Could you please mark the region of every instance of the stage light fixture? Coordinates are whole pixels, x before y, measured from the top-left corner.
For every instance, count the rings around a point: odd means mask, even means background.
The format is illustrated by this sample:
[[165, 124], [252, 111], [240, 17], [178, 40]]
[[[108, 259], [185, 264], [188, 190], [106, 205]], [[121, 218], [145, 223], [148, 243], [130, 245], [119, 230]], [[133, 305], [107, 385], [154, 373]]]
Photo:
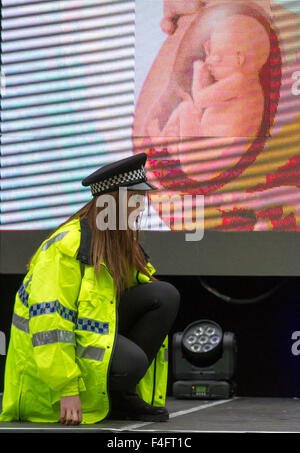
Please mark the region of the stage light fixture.
[[235, 335], [230, 332], [223, 332], [219, 324], [210, 320], [198, 320], [188, 325], [185, 330], [174, 334], [173, 339], [173, 372], [175, 380], [173, 384], [173, 394], [176, 398], [195, 399], [224, 399], [232, 397], [235, 392], [236, 385], [233, 379], [235, 374], [237, 349]]

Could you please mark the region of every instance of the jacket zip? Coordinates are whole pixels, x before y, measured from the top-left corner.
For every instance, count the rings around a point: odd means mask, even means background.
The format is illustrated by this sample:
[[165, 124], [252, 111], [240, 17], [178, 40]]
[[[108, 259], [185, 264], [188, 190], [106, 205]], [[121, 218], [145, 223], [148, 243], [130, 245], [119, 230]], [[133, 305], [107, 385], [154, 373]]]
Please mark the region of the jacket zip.
[[114, 341], [112, 350], [109, 363], [107, 377], [107, 389], [109, 405], [109, 411], [107, 415], [109, 415], [109, 414], [111, 410], [111, 404], [109, 388], [109, 384], [110, 372], [111, 364], [115, 348], [116, 343], [116, 339], [118, 326], [118, 315], [117, 304], [115, 304], [116, 308], [116, 324]]
[[23, 374], [22, 372], [21, 384], [20, 382], [21, 386], [21, 390], [19, 392], [18, 410], [18, 419], [19, 421], [23, 420], [21, 418], [21, 399], [23, 390], [22, 386], [23, 388]]
[[[113, 346], [108, 367], [107, 378], [107, 390], [109, 405], [109, 411], [106, 417], [108, 416], [111, 411], [111, 401], [110, 397], [109, 386], [110, 370], [116, 343], [116, 339], [118, 331], [118, 307], [117, 298], [115, 301], [115, 313], [116, 317], [115, 334], [114, 339]], [[104, 265], [111, 276], [111, 274], [107, 266], [104, 263]]]
[[151, 403], [153, 406], [155, 393], [156, 381], [156, 358], [155, 356], [154, 369], [154, 376], [153, 381], [154, 379], [153, 386], [152, 401], [152, 403]]
[[[155, 355], [154, 364], [154, 369], [153, 386], [152, 399], [152, 403], [151, 403], [153, 406], [155, 394], [156, 380], [156, 357]], [[138, 277], [140, 272], [139, 269], [136, 274], [136, 279], [139, 285], [140, 284], [141, 284]]]

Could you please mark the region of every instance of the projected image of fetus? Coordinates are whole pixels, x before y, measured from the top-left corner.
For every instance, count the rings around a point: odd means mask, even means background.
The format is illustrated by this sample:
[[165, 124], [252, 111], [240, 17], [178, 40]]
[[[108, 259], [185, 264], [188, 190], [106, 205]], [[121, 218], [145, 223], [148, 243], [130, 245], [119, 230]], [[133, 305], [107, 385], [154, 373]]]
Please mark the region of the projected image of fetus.
[[[270, 50], [269, 36], [264, 28], [256, 19], [240, 14], [235, 14], [218, 23], [212, 28], [209, 39], [204, 43], [205, 60], [194, 60], [190, 91], [185, 91], [176, 81], [175, 90], [181, 101], [171, 113], [165, 125], [160, 119], [162, 113], [154, 110], [150, 117], [146, 129], [153, 143], [168, 144], [167, 150], [175, 159], [179, 159], [183, 172], [192, 175], [195, 180], [200, 181], [211, 178], [223, 167], [233, 164], [247, 148], [260, 131], [264, 110], [264, 94], [259, 77], [259, 73], [269, 56]], [[191, 137], [206, 137], [205, 141], [191, 143]], [[240, 146], [236, 146], [234, 151], [227, 146], [234, 142], [239, 142]], [[222, 141], [214, 139], [212, 137], [221, 137]], [[218, 158], [218, 169], [215, 162]]]
[[[248, 0], [211, 0], [188, 3], [170, 0], [165, 0], [163, 15], [159, 24], [166, 37], [150, 66], [136, 101], [132, 140], [136, 152], [145, 151], [148, 155], [148, 175], [162, 192], [205, 196], [205, 229], [234, 230], [300, 230], [299, 165], [299, 105], [294, 86], [299, 68], [299, 53], [297, 45], [299, 15], [288, 8], [273, 2]], [[274, 10], [270, 18], [270, 4]]]

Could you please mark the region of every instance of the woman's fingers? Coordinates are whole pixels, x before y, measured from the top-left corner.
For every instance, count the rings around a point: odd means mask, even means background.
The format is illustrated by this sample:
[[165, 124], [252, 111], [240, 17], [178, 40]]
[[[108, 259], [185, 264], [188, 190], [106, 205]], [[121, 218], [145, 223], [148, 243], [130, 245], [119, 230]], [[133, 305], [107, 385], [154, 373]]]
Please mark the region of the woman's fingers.
[[71, 409], [68, 408], [67, 410], [66, 423], [66, 424], [70, 424], [72, 420], [71, 416], [72, 412]]
[[82, 410], [79, 410], [78, 413], [78, 423], [81, 423], [82, 421]]
[[66, 412], [64, 408], [61, 408], [60, 422], [63, 423], [65, 422], [65, 418]]
[[74, 425], [79, 423], [79, 415], [77, 410], [73, 410], [72, 413], [72, 422], [70, 422]]
[[63, 415], [60, 420], [61, 420], [61, 423], [69, 424], [73, 424], [73, 425], [81, 423], [82, 419], [82, 415], [81, 411], [80, 411], [73, 409], [74, 410], [68, 409], [64, 417]]

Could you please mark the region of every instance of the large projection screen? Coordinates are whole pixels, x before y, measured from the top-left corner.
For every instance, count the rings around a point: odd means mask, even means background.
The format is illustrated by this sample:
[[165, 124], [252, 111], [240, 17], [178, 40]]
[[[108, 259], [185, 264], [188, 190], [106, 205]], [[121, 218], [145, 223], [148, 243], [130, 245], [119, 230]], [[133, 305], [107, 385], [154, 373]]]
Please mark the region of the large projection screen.
[[[139, 152], [148, 153], [147, 178], [160, 189], [149, 198], [141, 239], [158, 272], [167, 275], [215, 275], [300, 276], [300, 5], [298, 0], [210, 0], [204, 1], [164, 0], [2, 0], [1, 91], [1, 273], [25, 273], [25, 265], [40, 243], [54, 229], [91, 199], [91, 191], [80, 184], [82, 179], [103, 165]], [[202, 229], [202, 235], [187, 241], [190, 223]], [[156, 200], [168, 200], [173, 207], [172, 212], [162, 210]], [[190, 209], [180, 210], [186, 199]], [[197, 199], [201, 208], [201, 216], [197, 217]]]

